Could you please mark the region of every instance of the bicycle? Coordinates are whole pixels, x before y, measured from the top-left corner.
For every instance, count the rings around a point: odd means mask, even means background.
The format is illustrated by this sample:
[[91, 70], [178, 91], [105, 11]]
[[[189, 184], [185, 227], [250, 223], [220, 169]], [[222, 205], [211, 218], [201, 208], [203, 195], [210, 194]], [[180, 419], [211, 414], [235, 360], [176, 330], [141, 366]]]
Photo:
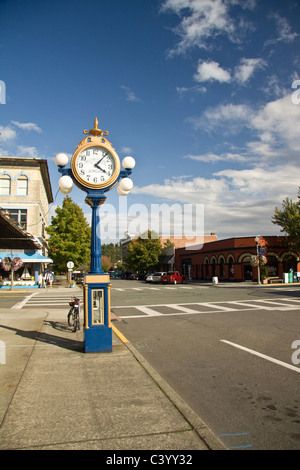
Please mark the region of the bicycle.
[[73, 326], [73, 332], [76, 332], [77, 329], [80, 330], [80, 299], [76, 297], [73, 296], [69, 304], [71, 307], [68, 313], [68, 324], [69, 326]]

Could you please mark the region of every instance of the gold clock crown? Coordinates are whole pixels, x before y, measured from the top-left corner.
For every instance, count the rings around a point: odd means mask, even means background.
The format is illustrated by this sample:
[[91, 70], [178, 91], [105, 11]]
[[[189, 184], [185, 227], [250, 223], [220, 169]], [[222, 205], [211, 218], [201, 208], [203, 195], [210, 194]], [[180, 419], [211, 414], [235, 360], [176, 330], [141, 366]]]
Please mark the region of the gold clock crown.
[[108, 135], [108, 131], [103, 131], [100, 129], [98, 129], [98, 120], [96, 116], [94, 123], [94, 128], [89, 130], [90, 131], [84, 130], [83, 133], [86, 134], [95, 136], [99, 136]]
[[108, 145], [112, 148], [112, 144], [103, 136], [106, 136], [110, 133], [107, 131], [103, 131], [100, 129], [98, 129], [98, 120], [96, 116], [94, 123], [94, 128], [89, 130], [89, 131], [85, 129], [83, 133], [89, 136], [85, 138], [81, 141], [80, 141], [78, 146], [75, 148], [77, 148], [83, 145], [88, 142], [94, 142], [99, 144], [99, 142]]

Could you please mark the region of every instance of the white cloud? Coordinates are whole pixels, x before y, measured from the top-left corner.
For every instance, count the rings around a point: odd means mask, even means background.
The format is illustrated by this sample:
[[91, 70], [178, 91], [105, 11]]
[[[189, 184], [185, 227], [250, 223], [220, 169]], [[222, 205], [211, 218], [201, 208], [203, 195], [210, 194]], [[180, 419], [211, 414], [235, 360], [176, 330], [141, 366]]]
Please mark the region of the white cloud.
[[197, 117], [190, 117], [186, 120], [197, 130], [201, 130], [210, 133], [221, 133], [224, 135], [234, 135], [246, 129], [253, 133], [253, 141], [250, 141], [246, 144], [251, 151], [267, 158], [289, 158], [286, 152], [290, 153], [290, 159], [293, 160], [296, 158], [295, 152], [300, 152], [300, 106], [292, 103], [291, 95], [289, 94], [267, 103], [256, 110], [252, 107], [242, 104], [238, 105], [232, 104], [228, 104], [206, 109], [202, 115]]
[[212, 61], [199, 61], [196, 74], [194, 74], [194, 78], [197, 82], [216, 81], [223, 83], [227, 83], [235, 81], [241, 84], [245, 84], [254, 74], [257, 70], [262, 68], [266, 66], [266, 62], [262, 59], [258, 58], [241, 58], [240, 65], [236, 66], [232, 74], [231, 72], [222, 68], [218, 62]]
[[239, 154], [228, 153], [216, 154], [211, 152], [206, 154], [200, 155], [185, 155], [184, 158], [190, 159], [196, 161], [208, 163], [216, 163], [221, 161], [236, 162], [242, 163], [249, 162], [249, 158], [250, 157]]
[[219, 63], [212, 61], [208, 62], [202, 61], [198, 63], [197, 72], [194, 76], [194, 79], [198, 82], [212, 81], [225, 82], [230, 82], [231, 76], [229, 72], [224, 69], [220, 67]]
[[140, 102], [141, 100], [136, 95], [129, 87], [122, 85], [121, 88], [125, 91], [126, 95], [126, 101], [136, 102]]
[[165, 200], [191, 204], [204, 204], [205, 212], [205, 233], [216, 232], [219, 238], [234, 236], [254, 234], [280, 234], [279, 228], [271, 223], [271, 219], [274, 213], [275, 205], [280, 206], [283, 199], [287, 196], [295, 199], [298, 191], [300, 178], [300, 168], [296, 165], [283, 165], [272, 169], [256, 167], [251, 169], [241, 170], [225, 170], [214, 173], [212, 178], [197, 177], [188, 180], [184, 178], [180, 179], [176, 178], [167, 180], [162, 184], [154, 184], [139, 188], [135, 187], [132, 192], [139, 194], [155, 195], [160, 201]]
[[130, 147], [124, 146], [120, 148], [119, 151], [121, 154], [125, 154], [129, 155], [135, 152], [134, 151], [131, 147]]
[[0, 126], [0, 138], [1, 142], [4, 142], [11, 141], [15, 139], [17, 135], [15, 130], [8, 126]]
[[38, 156], [38, 152], [36, 148], [34, 147], [30, 147], [21, 145], [19, 146], [18, 147], [18, 151], [21, 155], [22, 156], [26, 157], [26, 156], [34, 158], [37, 158]]
[[229, 104], [225, 105], [221, 105], [215, 108], [209, 108], [199, 117], [188, 117], [186, 121], [190, 122], [195, 129], [201, 129], [207, 132], [211, 132], [215, 131], [219, 132], [221, 131], [225, 134], [237, 134], [251, 119], [252, 110], [249, 106], [242, 104], [240, 105]]
[[257, 58], [255, 59], [249, 59], [243, 58], [241, 61], [241, 65], [237, 66], [235, 70], [235, 79], [239, 82], [243, 84], [247, 82], [251, 76], [255, 73], [255, 71], [262, 68], [266, 66], [266, 62], [262, 59]]
[[190, 14], [183, 17], [180, 24], [175, 31], [181, 38], [176, 48], [170, 53], [180, 53], [184, 52], [189, 48], [195, 46], [206, 48], [208, 38], [213, 35], [215, 36], [224, 33], [231, 34], [234, 30], [233, 22], [228, 15], [228, 6], [221, 0], [203, 0], [199, 1], [195, 0], [166, 0], [162, 6], [162, 11], [170, 11], [180, 15], [182, 11], [188, 9]]
[[212, 46], [210, 39], [222, 35], [227, 36], [231, 42], [240, 42], [237, 33], [237, 24], [236, 17], [229, 17], [229, 11], [231, 6], [239, 5], [243, 9], [248, 8], [253, 9], [256, 3], [255, 0], [250, 0], [241, 3], [234, 0], [222, 1], [224, 0], [165, 0], [162, 5], [161, 11], [174, 13], [181, 17], [180, 24], [173, 30], [180, 38], [176, 48], [170, 51], [169, 55], [185, 53], [190, 48], [195, 46], [206, 49]]
[[276, 43], [279, 42], [291, 43], [299, 34], [291, 31], [291, 27], [288, 22], [287, 19], [281, 16], [277, 13], [273, 13], [268, 17], [275, 20], [277, 33], [278, 34], [276, 38], [271, 39], [265, 42], [265, 46], [271, 45]]
[[42, 129], [34, 123], [33, 122], [21, 123], [17, 121], [11, 121], [13, 125], [25, 131], [31, 131], [42, 132]]
[[289, 149], [299, 151], [300, 149], [300, 106], [292, 103], [291, 95], [286, 95], [286, 96], [268, 103], [259, 110], [251, 119], [250, 126], [258, 132], [260, 139], [264, 142], [274, 143], [272, 145], [284, 144]]

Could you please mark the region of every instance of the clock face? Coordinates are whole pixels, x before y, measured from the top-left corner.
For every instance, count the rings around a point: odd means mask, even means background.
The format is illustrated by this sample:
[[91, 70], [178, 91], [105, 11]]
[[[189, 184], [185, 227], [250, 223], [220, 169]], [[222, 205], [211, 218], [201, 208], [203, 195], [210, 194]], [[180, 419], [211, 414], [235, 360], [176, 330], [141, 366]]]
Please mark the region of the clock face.
[[79, 182], [85, 186], [92, 188], [100, 188], [108, 186], [117, 178], [119, 171], [119, 158], [113, 150], [109, 150], [105, 147], [97, 145], [90, 145], [75, 153], [72, 162], [72, 168], [74, 175]]

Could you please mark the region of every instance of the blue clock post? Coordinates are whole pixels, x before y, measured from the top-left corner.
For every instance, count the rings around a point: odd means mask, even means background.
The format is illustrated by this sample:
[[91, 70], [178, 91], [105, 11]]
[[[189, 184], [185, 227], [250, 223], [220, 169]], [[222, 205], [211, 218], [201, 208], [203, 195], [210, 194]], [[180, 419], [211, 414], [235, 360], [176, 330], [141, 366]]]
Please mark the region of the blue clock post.
[[91, 244], [91, 260], [89, 273], [85, 275], [84, 287], [84, 317], [85, 339], [85, 353], [91, 352], [112, 351], [112, 334], [110, 314], [110, 276], [102, 270], [101, 255], [100, 222], [99, 207], [107, 200], [104, 194], [119, 183], [117, 190], [119, 195], [126, 196], [133, 186], [130, 176], [135, 165], [133, 157], [125, 157], [122, 162], [124, 170], [121, 171], [119, 158], [111, 143], [106, 138], [109, 132], [98, 129], [98, 122], [97, 117], [94, 122], [94, 128], [89, 131], [85, 130], [82, 132], [87, 135], [78, 145], [72, 157], [70, 167], [68, 167], [68, 156], [60, 152], [54, 159], [62, 176], [59, 180], [59, 189], [64, 194], [68, 194], [72, 189], [73, 183], [87, 193], [85, 201], [92, 209]]

